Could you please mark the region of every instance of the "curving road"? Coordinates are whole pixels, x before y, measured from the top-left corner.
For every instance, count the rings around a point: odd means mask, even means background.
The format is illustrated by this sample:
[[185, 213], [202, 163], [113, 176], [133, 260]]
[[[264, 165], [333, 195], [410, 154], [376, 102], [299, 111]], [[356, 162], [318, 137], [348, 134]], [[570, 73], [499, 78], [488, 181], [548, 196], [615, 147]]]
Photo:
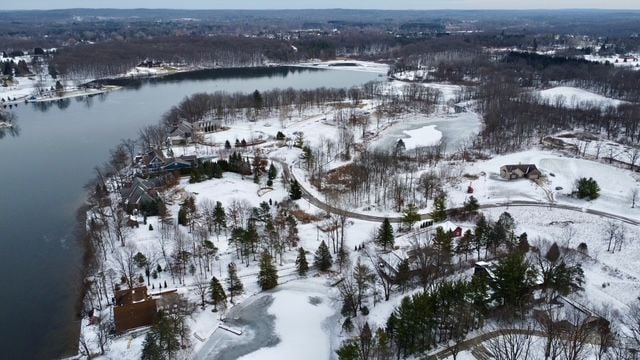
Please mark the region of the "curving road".
[[[297, 180], [290, 169], [290, 165], [279, 159], [272, 158], [271, 160], [281, 165], [284, 180], [288, 185], [292, 179], [298, 181], [302, 192], [303, 198], [313, 205], [329, 213], [335, 214], [355, 219], [374, 222], [383, 222], [386, 217], [382, 216], [369, 215], [338, 208], [327, 203], [319, 199], [302, 186], [303, 183]], [[533, 201], [512, 201], [504, 203], [486, 204], [479, 206], [483, 209], [509, 207], [526, 207], [551, 208], [567, 210], [595, 215], [610, 219], [619, 221], [636, 226], [640, 226], [640, 221], [638, 220], [602, 211], [596, 210], [565, 204], [549, 203], [545, 203]], [[402, 217], [387, 217], [391, 223], [402, 223]], [[421, 220], [430, 220], [430, 214], [421, 214]], [[448, 210], [451, 211], [460, 210], [461, 208]]]

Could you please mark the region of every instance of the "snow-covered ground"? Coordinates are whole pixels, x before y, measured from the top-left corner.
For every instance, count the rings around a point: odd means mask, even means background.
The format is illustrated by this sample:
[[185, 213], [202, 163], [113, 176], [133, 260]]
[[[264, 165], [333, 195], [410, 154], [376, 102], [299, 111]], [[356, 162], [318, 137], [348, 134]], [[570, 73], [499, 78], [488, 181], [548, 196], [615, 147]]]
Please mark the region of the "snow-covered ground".
[[[245, 360], [278, 360], [290, 358], [317, 360], [325, 360], [331, 358], [331, 341], [329, 332], [324, 324], [329, 316], [335, 313], [336, 309], [332, 306], [331, 301], [327, 296], [326, 288], [320, 286], [314, 290], [307, 287], [298, 290], [294, 284], [286, 284], [273, 294], [274, 301], [267, 311], [275, 316], [275, 331], [280, 340], [276, 346], [262, 349], [239, 358]], [[306, 283], [313, 284], [318, 281], [307, 281]]]
[[632, 56], [616, 55], [609, 56], [591, 55], [585, 55], [584, 59], [589, 61], [603, 63], [608, 63], [612, 64], [617, 67], [626, 67], [635, 70], [640, 70], [640, 54], [633, 54]]
[[[595, 161], [566, 157], [550, 151], [530, 150], [500, 156], [496, 156], [489, 160], [470, 163], [465, 166], [463, 172], [479, 176], [478, 180], [468, 180], [460, 185], [450, 189], [449, 196], [453, 206], [458, 206], [469, 196], [466, 192], [469, 183], [474, 189], [473, 195], [482, 203], [501, 203], [521, 200], [545, 203], [549, 202], [572, 205], [638, 219], [640, 220], [640, 213], [631, 208], [630, 194], [638, 185], [632, 172]], [[545, 177], [542, 187], [529, 180], [506, 180], [499, 177], [500, 166], [509, 164], [535, 164]], [[575, 181], [582, 177], [591, 177], [596, 180], [601, 189], [600, 197], [592, 201], [581, 200], [568, 196], [574, 188]]]
[[[468, 198], [467, 185], [472, 185], [480, 204], [493, 204], [521, 200], [575, 205], [640, 220], [640, 213], [630, 207], [630, 190], [638, 187], [632, 172], [592, 161], [566, 157], [550, 151], [530, 150], [470, 163], [443, 162], [438, 166], [450, 166], [457, 179], [445, 185], [448, 195], [448, 207], [460, 206]], [[263, 315], [273, 317], [273, 334], [278, 340], [240, 355], [244, 359], [306, 358], [319, 359], [335, 358], [335, 349], [352, 334], [341, 333], [337, 289], [329, 285], [337, 280], [337, 275], [319, 275], [313, 272], [301, 279], [295, 272], [296, 249], [287, 249], [277, 263], [280, 286], [264, 295], [256, 284], [257, 261], [237, 267], [246, 292], [235, 299], [237, 312], [266, 295], [272, 298]], [[511, 212], [517, 223], [517, 232], [527, 231], [531, 244], [569, 239], [563, 244], [574, 249], [579, 241], [587, 243], [590, 255], [582, 260], [586, 275], [585, 292], [577, 296], [577, 300], [595, 307], [608, 303], [620, 311], [625, 311], [625, 303], [640, 294], [640, 273], [634, 269], [634, 260], [640, 256], [640, 246], [633, 241], [640, 233], [636, 227], [626, 226], [627, 241], [620, 252], [613, 254], [607, 251], [602, 235], [608, 221], [598, 216], [573, 211], [544, 208], [511, 207], [485, 210], [488, 216], [494, 220], [505, 210]], [[266, 158], [278, 158], [292, 167], [292, 171], [306, 189], [321, 200], [325, 196], [310, 185], [300, 163], [301, 150], [276, 141], [276, 133], [282, 132], [291, 139], [303, 132], [305, 144], [317, 147], [339, 138], [341, 130], [334, 120], [337, 110], [332, 104], [296, 112], [292, 110], [287, 117], [274, 115], [251, 122], [242, 119], [230, 124], [224, 131], [204, 134], [204, 145], [172, 146], [174, 156], [194, 154], [225, 157], [224, 142], [240, 140], [265, 142], [251, 148], [233, 148], [249, 156], [258, 148]], [[444, 98], [433, 115], [410, 113], [393, 119], [382, 117], [378, 123], [373, 117], [362, 129], [353, 130], [354, 142], [366, 146], [386, 146], [402, 137], [407, 149], [433, 144], [445, 138], [451, 153], [480, 130], [481, 124], [479, 115], [471, 111], [455, 113], [447, 103], [455, 99], [459, 86], [445, 84], [425, 84], [441, 91]], [[174, 216], [178, 213], [179, 205], [189, 195], [194, 195], [199, 209], [219, 200], [226, 208], [234, 201], [244, 202], [251, 208], [265, 202], [278, 202], [288, 198], [288, 190], [279, 177], [268, 190], [264, 179], [258, 184], [237, 174], [225, 173], [222, 179], [213, 179], [192, 185], [183, 177], [177, 188], [165, 194], [169, 212]], [[214, 357], [225, 349], [215, 341], [221, 336], [220, 344], [245, 344], [255, 342], [257, 336], [248, 325], [240, 336], [218, 335], [219, 315], [232, 314], [234, 309], [215, 314], [209, 305], [203, 310], [198, 309], [189, 319], [191, 350], [187, 357]], [[157, 217], [149, 217], [146, 224], [127, 231], [127, 247], [116, 247], [115, 252], [141, 251], [166, 268], [168, 262], [163, 253], [172, 254], [176, 247], [172, 241], [163, 245], [162, 226]], [[323, 212], [305, 200], [297, 200], [298, 208], [323, 220], [298, 225], [301, 248], [307, 249], [309, 263], [321, 240], [331, 242], [330, 235], [319, 230], [325, 221]], [[219, 250], [208, 277], [214, 275], [224, 282], [228, 263], [241, 261], [227, 242], [228, 233], [212, 234], [208, 237]], [[543, 172], [545, 180], [540, 186], [528, 180], [508, 181], [499, 178], [500, 165], [532, 162]], [[394, 293], [389, 301], [375, 303], [368, 297], [369, 315], [355, 320], [369, 322], [374, 329], [383, 325], [404, 296], [421, 289], [415, 289], [404, 294]], [[345, 230], [345, 246], [350, 250], [373, 239], [378, 223], [348, 219]], [[187, 274], [181, 282], [164, 271], [151, 281], [153, 293], [164, 281], [196, 304], [200, 298], [192, 291], [199, 275]], [[123, 335], [115, 339], [106, 358], [124, 358], [139, 357], [144, 336]], [[589, 202], [568, 197], [578, 177], [592, 177], [601, 185], [601, 197]], [[368, 243], [367, 250], [351, 251], [351, 264], [359, 259], [374, 268], [374, 247]], [[196, 232], [190, 233], [187, 227], [177, 226], [188, 247], [196, 246]], [[374, 112], [376, 104], [372, 101], [365, 101], [352, 108], [362, 114]], [[411, 235], [398, 237], [399, 252], [407, 250], [411, 244]], [[104, 265], [117, 273], [116, 254], [111, 254]], [[327, 170], [346, 163], [337, 156], [326, 164]], [[381, 67], [358, 63], [363, 71], [383, 72]], [[389, 209], [373, 209], [368, 213], [398, 215]], [[96, 329], [84, 323], [84, 333], [90, 339]], [[395, 81], [391, 88], [407, 85]], [[473, 224], [461, 224], [465, 230]], [[627, 290], [624, 296], [616, 295]]]
[[321, 68], [339, 70], [361, 71], [378, 73], [386, 75], [389, 69], [388, 65], [379, 63], [355, 60], [334, 60], [330, 61], [323, 61], [300, 63], [295, 66]]
[[436, 129], [436, 125], [428, 125], [421, 128], [416, 129], [412, 130], [404, 130], [403, 133], [409, 137], [402, 139], [405, 144], [406, 149], [412, 149], [417, 147], [428, 146], [436, 145], [442, 138], [442, 133]]
[[508, 211], [516, 221], [517, 228], [516, 233], [527, 232], [530, 244], [546, 249], [554, 241], [559, 245], [574, 249], [583, 242], [588, 246], [588, 256], [576, 259], [583, 267], [585, 274], [584, 292], [579, 292], [573, 295], [576, 301], [597, 311], [607, 307], [611, 310], [627, 313], [629, 305], [640, 295], [640, 272], [637, 265], [637, 260], [640, 256], [640, 245], [637, 241], [640, 236], [640, 228], [615, 221], [623, 230], [626, 238], [621, 251], [607, 251], [608, 241], [607, 228], [612, 221], [599, 216], [560, 209], [523, 207], [502, 207], [504, 208], [488, 209], [483, 211], [490, 218], [496, 220], [502, 212]]
[[572, 108], [583, 107], [588, 105], [592, 105], [604, 107], [611, 106], [617, 107], [621, 104], [625, 103], [625, 101], [610, 98], [579, 88], [564, 86], [559, 86], [553, 88], [547, 89], [537, 92], [543, 99], [547, 100], [553, 104], [560, 104], [564, 106]]

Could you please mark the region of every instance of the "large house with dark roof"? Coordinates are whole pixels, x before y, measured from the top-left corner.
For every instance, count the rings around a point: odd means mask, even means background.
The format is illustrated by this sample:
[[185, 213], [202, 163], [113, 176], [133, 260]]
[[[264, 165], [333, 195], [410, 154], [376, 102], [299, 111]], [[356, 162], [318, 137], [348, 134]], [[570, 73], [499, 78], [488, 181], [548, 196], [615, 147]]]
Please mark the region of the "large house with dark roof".
[[129, 186], [121, 188], [120, 192], [124, 205], [128, 208], [140, 208], [145, 203], [150, 203], [154, 202], [159, 198], [156, 188], [160, 187], [158, 183], [161, 179], [157, 178], [152, 180], [148, 180], [137, 177], [135, 177]]
[[128, 330], [145, 326], [150, 326], [153, 322], [154, 315], [156, 314], [156, 300], [147, 294], [147, 290], [146, 286], [123, 290], [117, 290], [115, 293], [115, 304], [113, 309], [115, 326], [116, 333], [121, 333]]
[[505, 179], [510, 180], [524, 178], [532, 180], [536, 180], [540, 178], [542, 174], [541, 173], [534, 164], [519, 164], [517, 165], [503, 165], [500, 169], [500, 176]]

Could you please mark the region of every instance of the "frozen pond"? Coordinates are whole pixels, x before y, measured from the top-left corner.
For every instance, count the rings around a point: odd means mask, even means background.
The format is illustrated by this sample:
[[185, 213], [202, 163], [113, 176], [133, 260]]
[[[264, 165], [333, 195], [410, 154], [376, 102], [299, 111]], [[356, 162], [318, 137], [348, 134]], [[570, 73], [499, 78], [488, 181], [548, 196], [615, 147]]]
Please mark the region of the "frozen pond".
[[384, 137], [380, 140], [376, 141], [373, 145], [380, 148], [392, 149], [399, 139], [403, 139], [407, 150], [419, 146], [425, 146], [432, 145], [441, 140], [446, 142], [446, 152], [454, 152], [478, 133], [481, 129], [481, 119], [479, 115], [473, 112], [460, 112], [462, 113], [436, 114], [428, 116], [414, 115], [402, 117], [398, 120], [398, 123], [394, 125], [384, 133]]

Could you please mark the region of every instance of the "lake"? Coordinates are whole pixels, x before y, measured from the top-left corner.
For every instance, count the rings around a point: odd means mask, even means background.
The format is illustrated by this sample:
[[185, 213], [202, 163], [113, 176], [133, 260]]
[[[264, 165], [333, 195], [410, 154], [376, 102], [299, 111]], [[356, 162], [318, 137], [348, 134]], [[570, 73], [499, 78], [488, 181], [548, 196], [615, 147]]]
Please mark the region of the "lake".
[[7, 135], [0, 140], [0, 272], [4, 278], [0, 295], [0, 342], [4, 359], [45, 359], [63, 356], [78, 343], [74, 335], [78, 328], [75, 318], [75, 306], [81, 283], [82, 247], [74, 237], [75, 213], [86, 197], [82, 187], [94, 176], [93, 168], [107, 160], [111, 149], [123, 138], [136, 138], [140, 128], [158, 122], [162, 114], [186, 96], [199, 92], [230, 91], [251, 92], [257, 89], [261, 91], [277, 88], [349, 87], [381, 79], [377, 73], [348, 70], [323, 70], [285, 67], [256, 69], [214, 70], [155, 79], [123, 83], [124, 89], [99, 96], [48, 104], [20, 104], [14, 111], [20, 131], [18, 136]]

